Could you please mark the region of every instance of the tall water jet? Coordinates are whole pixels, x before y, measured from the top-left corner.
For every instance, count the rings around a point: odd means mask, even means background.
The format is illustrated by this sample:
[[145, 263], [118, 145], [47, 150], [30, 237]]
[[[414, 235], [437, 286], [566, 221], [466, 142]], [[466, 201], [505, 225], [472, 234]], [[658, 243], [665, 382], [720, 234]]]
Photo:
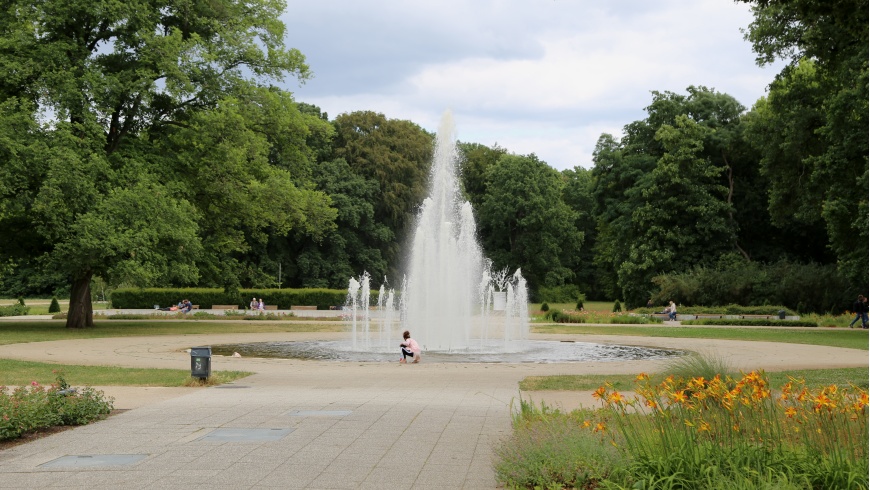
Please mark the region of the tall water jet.
[[[423, 348], [440, 351], [449, 351], [484, 347], [489, 338], [501, 338], [506, 341], [525, 339], [527, 332], [528, 307], [521, 318], [516, 316], [521, 312], [517, 308], [498, 313], [489, 309], [493, 306], [489, 266], [477, 241], [475, 221], [470, 203], [462, 200], [457, 173], [458, 155], [452, 115], [447, 111], [443, 117], [437, 134], [435, 151], [430, 174], [429, 194], [420, 208], [413, 237], [406, 283], [403, 293], [405, 326], [410, 329]], [[520, 299], [516, 289], [522, 286], [521, 298], [526, 299], [525, 284], [518, 270], [509, 286], [515, 290], [514, 297]]]

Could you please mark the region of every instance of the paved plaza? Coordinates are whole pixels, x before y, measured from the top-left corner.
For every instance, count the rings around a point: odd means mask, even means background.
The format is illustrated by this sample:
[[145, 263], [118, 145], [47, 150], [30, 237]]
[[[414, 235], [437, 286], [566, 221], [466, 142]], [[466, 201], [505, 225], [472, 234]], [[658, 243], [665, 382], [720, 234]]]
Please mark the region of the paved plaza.
[[[495, 445], [510, 432], [511, 407], [521, 395], [568, 409], [594, 405], [589, 393], [543, 392], [520, 395], [518, 382], [529, 375], [655, 372], [662, 365], [653, 361], [589, 362], [550, 364], [509, 364], [427, 363], [425, 356], [419, 365], [380, 362], [337, 362], [225, 357], [213, 357], [213, 370], [242, 370], [257, 373], [227, 385], [205, 388], [97, 387], [115, 398], [115, 407], [127, 410], [104, 420], [0, 451], [0, 488], [175, 489], [207, 488], [410, 489], [489, 489], [498, 487], [492, 469]], [[265, 334], [198, 335], [77, 340], [0, 346], [0, 358], [79, 364], [186, 369], [190, 367], [189, 347], [244, 342], [340, 339], [339, 333], [271, 333]], [[774, 370], [805, 368], [868, 367], [868, 352], [841, 348], [759, 342], [608, 336], [536, 335], [533, 339], [581, 341], [672, 348], [717, 354], [736, 368]]]

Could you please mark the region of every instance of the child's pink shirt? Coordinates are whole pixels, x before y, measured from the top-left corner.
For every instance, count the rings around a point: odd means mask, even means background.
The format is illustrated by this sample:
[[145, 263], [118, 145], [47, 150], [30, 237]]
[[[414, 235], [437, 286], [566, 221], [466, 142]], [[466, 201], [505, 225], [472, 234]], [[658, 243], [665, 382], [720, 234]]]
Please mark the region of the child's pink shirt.
[[419, 345], [414, 339], [410, 338], [405, 341], [401, 344], [409, 348], [415, 355], [419, 355], [421, 351]]

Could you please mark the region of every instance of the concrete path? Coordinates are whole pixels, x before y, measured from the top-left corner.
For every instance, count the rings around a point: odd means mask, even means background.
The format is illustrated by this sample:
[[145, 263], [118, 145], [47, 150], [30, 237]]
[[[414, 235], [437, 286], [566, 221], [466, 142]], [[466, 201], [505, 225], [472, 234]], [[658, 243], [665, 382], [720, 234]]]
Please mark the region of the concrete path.
[[[487, 489], [497, 487], [492, 467], [495, 446], [510, 432], [510, 409], [520, 395], [517, 382], [529, 375], [654, 372], [662, 365], [648, 361], [547, 364], [493, 364], [425, 363], [414, 365], [213, 357], [213, 370], [243, 370], [257, 373], [226, 386], [192, 389], [105, 387], [106, 394], [116, 397], [116, 407], [130, 410], [93, 424], [69, 430], [0, 452], [0, 488], [75, 488], [102, 489], [133, 488], [173, 488], [448, 489]], [[272, 333], [76, 340], [0, 346], [0, 358], [135, 367], [189, 368], [188, 347], [239, 342], [336, 339], [341, 335]], [[757, 342], [598, 336], [550, 336], [536, 338], [653, 346], [716, 353], [738, 368], [776, 370], [796, 368], [868, 367], [868, 352], [839, 348]], [[536, 393], [532, 399], [570, 408], [593, 403], [587, 393]], [[107, 456], [141, 458], [130, 464], [88, 466]], [[217, 437], [226, 429], [244, 429], [262, 440], [246, 441], [233, 436]]]

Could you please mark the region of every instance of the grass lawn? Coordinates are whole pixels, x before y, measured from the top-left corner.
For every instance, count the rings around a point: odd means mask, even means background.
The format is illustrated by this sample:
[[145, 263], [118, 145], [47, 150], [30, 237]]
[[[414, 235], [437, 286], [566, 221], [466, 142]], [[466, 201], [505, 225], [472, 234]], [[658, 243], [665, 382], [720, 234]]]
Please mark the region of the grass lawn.
[[[148, 386], [177, 387], [189, 385], [191, 379], [190, 370], [126, 368], [109, 366], [84, 366], [0, 359], [0, 386], [19, 386], [28, 385], [35, 381], [43, 386], [54, 383], [59, 375], [75, 386]], [[251, 375], [251, 372], [235, 371], [212, 371], [211, 384], [222, 384]]]
[[531, 326], [531, 332], [546, 334], [577, 334], [638, 336], [678, 338], [698, 338], [777, 342], [818, 345], [868, 350], [868, 331], [861, 329], [797, 328], [760, 327], [742, 328], [687, 326], [635, 326], [572, 324], [538, 324]]
[[0, 321], [0, 345], [27, 342], [96, 338], [136, 336], [180, 335], [212, 333], [216, 334], [231, 333], [298, 332], [341, 332], [347, 328], [339, 322], [319, 323], [277, 321], [273, 322], [263, 321], [193, 321], [189, 320], [179, 321], [157, 320], [153, 321], [125, 320], [106, 320], [96, 319], [93, 327], [81, 329], [67, 329], [63, 321], [30, 321], [22, 322]]

